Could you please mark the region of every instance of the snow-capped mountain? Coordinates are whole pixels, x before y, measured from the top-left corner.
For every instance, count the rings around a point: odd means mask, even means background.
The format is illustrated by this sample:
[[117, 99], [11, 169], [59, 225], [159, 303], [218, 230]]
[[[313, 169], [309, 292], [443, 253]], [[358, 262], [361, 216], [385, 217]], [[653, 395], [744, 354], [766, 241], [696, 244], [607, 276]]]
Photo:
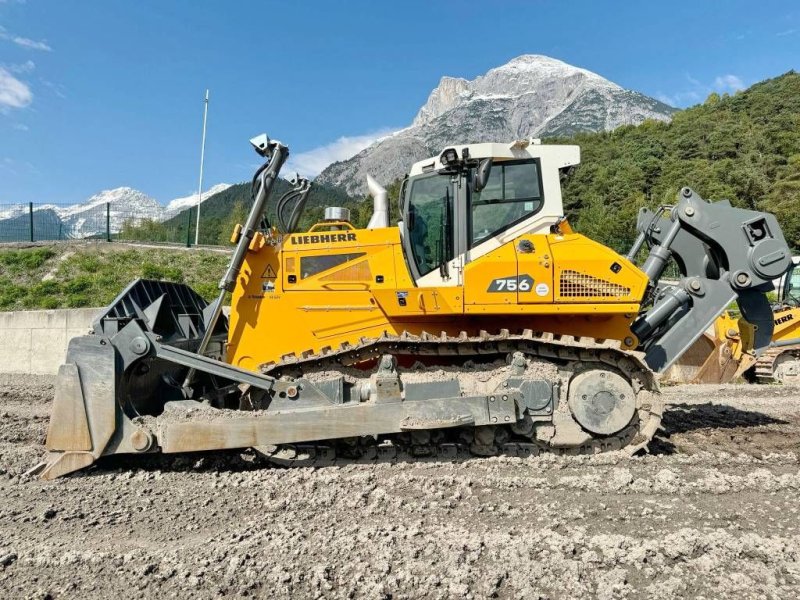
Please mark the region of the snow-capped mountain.
[[637, 92], [628, 90], [594, 73], [546, 56], [523, 55], [470, 81], [462, 78], [443, 77], [409, 127], [377, 141], [351, 159], [330, 165], [316, 179], [321, 182], [342, 187], [352, 194], [364, 194], [366, 174], [370, 174], [384, 185], [405, 174], [413, 162], [435, 155], [448, 145], [486, 141], [509, 141], [530, 137], [565, 136], [579, 132], [609, 130], [625, 124], [638, 124], [646, 119], [669, 120], [676, 109]]
[[109, 224], [112, 232], [118, 232], [127, 219], [150, 219], [158, 221], [163, 220], [164, 208], [158, 201], [142, 192], [129, 187], [121, 187], [115, 189], [102, 191], [92, 196], [85, 202], [67, 207], [54, 207], [55, 211], [63, 223], [65, 236], [70, 238], [89, 237], [102, 234], [106, 231], [105, 212], [106, 203], [109, 205]]
[[[170, 218], [187, 208], [197, 206], [198, 196], [196, 193], [190, 196], [174, 199], [167, 203], [165, 210], [165, 218]], [[220, 183], [203, 192], [203, 203], [210, 197], [231, 187], [231, 184], [224, 183]]]
[[[120, 187], [114, 189], [101, 191], [81, 203], [68, 206], [49, 204], [34, 204], [34, 230], [45, 232], [54, 239], [95, 237], [104, 235], [106, 231], [106, 217], [111, 233], [118, 233], [128, 220], [137, 224], [144, 220], [151, 220], [159, 222], [169, 219], [186, 209], [197, 204], [197, 194], [172, 200], [163, 205], [155, 199], [140, 191], [129, 187]], [[29, 206], [25, 204], [11, 206], [0, 212], [0, 240], [24, 238], [30, 225]], [[231, 186], [223, 183], [218, 184], [203, 192], [203, 202]], [[105, 213], [108, 204], [108, 215]]]

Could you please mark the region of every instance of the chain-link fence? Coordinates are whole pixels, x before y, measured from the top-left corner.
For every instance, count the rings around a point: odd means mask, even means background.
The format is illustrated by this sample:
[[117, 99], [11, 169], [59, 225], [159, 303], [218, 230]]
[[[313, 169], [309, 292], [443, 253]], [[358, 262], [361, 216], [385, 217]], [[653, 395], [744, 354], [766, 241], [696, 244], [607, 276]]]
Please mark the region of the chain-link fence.
[[24, 204], [0, 204], [0, 242], [20, 242], [89, 239], [153, 242], [190, 245], [194, 240], [194, 210], [190, 209], [177, 214], [171, 215], [162, 210], [130, 207], [122, 208], [111, 203], [100, 203], [88, 206], [28, 203]]

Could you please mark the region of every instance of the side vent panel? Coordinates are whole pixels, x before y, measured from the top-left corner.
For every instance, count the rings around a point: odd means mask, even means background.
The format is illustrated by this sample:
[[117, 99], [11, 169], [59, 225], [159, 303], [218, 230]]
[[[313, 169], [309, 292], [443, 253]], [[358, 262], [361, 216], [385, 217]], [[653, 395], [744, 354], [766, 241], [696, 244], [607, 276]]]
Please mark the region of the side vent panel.
[[559, 295], [564, 298], [612, 298], [627, 299], [631, 292], [630, 288], [625, 286], [573, 270], [565, 270], [561, 272], [559, 280]]

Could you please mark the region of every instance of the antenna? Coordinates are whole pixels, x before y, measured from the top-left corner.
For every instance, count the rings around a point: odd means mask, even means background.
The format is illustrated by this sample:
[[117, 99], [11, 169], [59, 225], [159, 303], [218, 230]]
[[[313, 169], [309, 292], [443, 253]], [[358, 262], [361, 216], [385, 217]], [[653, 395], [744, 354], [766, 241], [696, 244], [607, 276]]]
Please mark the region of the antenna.
[[206, 129], [208, 109], [209, 99], [209, 90], [207, 89], [205, 94], [203, 123], [201, 149], [198, 195], [195, 240], [195, 245], [199, 245], [200, 208], [202, 199], [203, 174], [204, 164], [204, 158], [206, 135]]

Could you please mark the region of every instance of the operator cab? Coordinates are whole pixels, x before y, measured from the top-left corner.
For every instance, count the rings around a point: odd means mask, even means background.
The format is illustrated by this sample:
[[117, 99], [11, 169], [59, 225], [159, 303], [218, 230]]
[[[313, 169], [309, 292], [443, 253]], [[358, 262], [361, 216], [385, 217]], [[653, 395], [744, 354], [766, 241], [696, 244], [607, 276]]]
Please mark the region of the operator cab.
[[800, 269], [798, 269], [798, 257], [795, 257], [792, 265], [782, 279], [780, 286], [780, 302], [784, 305], [796, 307], [800, 307]]
[[507, 144], [475, 144], [448, 148], [438, 157], [416, 163], [401, 187], [400, 199], [404, 225], [404, 247], [409, 265], [418, 285], [425, 286], [459, 285], [464, 265], [524, 233], [547, 233], [563, 216], [560, 180], [561, 173], [579, 163], [579, 147], [563, 145], [541, 145], [537, 139]]

